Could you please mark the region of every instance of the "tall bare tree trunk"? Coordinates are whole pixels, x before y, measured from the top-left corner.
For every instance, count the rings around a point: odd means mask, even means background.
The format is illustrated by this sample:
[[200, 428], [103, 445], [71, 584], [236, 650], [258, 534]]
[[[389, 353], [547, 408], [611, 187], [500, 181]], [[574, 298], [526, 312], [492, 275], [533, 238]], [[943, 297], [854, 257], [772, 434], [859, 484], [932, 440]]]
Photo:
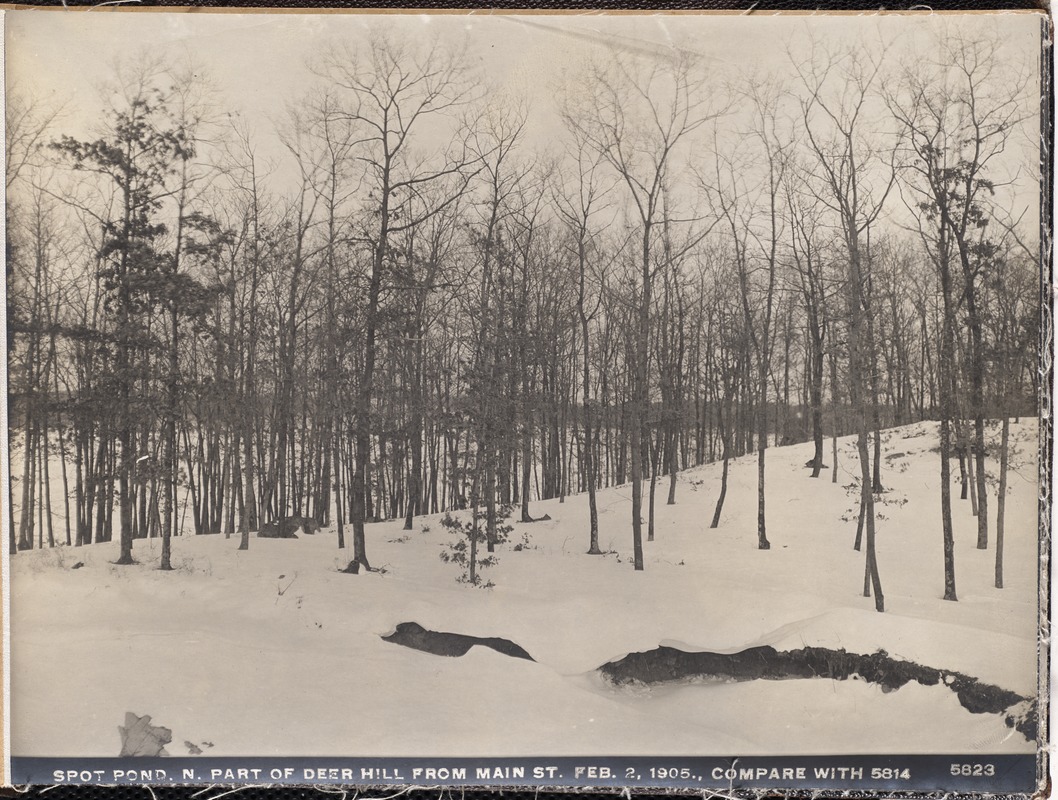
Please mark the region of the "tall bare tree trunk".
[[1003, 409], [1000, 451], [999, 480], [997, 503], [996, 543], [995, 574], [995, 588], [1003, 588], [1003, 556], [1005, 512], [1005, 500], [1007, 488], [1007, 476], [1009, 460], [1009, 443], [1010, 421], [1007, 411]]

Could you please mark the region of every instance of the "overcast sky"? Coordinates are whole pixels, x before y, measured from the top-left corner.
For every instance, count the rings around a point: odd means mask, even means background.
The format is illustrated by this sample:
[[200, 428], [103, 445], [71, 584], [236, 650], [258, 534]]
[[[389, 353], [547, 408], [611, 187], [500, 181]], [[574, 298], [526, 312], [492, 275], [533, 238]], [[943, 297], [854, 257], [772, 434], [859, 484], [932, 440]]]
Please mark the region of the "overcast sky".
[[[1003, 43], [1003, 62], [1037, 76], [1040, 47], [1040, 14], [1028, 13], [940, 15], [874, 15], [598, 14], [512, 14], [491, 12], [430, 14], [179, 12], [96, 10], [37, 10], [8, 11], [6, 15], [6, 56], [9, 85], [64, 106], [63, 131], [84, 137], [100, 107], [99, 88], [113, 77], [115, 60], [146, 51], [176, 60], [188, 55], [214, 79], [225, 108], [244, 114], [266, 152], [274, 121], [316, 80], [305, 64], [333, 41], [360, 42], [374, 25], [392, 26], [398, 37], [424, 41], [434, 33], [444, 42], [467, 47], [467, 57], [489, 84], [528, 96], [531, 110], [527, 141], [547, 147], [558, 120], [554, 98], [558, 87], [591, 53], [615, 46], [645, 54], [664, 53], [674, 46], [695, 52], [719, 84], [751, 72], [790, 74], [788, 51], [804, 51], [810, 37], [834, 44], [856, 41], [869, 49], [887, 41], [894, 66], [911, 51], [928, 52], [929, 34], [943, 24], [995, 32]], [[1023, 136], [1008, 160], [1032, 163], [1032, 139]]]
[[[108, 11], [21, 10], [7, 13], [7, 69], [15, 83], [90, 107], [95, 105], [97, 86], [110, 77], [113, 58], [143, 49], [153, 53], [188, 51], [208, 69], [231, 100], [250, 114], [269, 113], [279, 98], [297, 98], [307, 77], [306, 60], [331, 40], [362, 38], [372, 25], [385, 24], [411, 38], [434, 31], [444, 39], [459, 41], [468, 34], [470, 60], [496, 81], [508, 81], [535, 94], [535, 105], [546, 99], [556, 81], [595, 47], [614, 45], [648, 51], [677, 46], [698, 53], [716, 65], [737, 71], [786, 69], [786, 45], [796, 48], [809, 30], [817, 37], [839, 41], [862, 38], [894, 41], [899, 49], [912, 45], [937, 24], [939, 15], [834, 15], [628, 14], [424, 14], [180, 13]], [[998, 15], [943, 15], [961, 25], [981, 24], [998, 33], [1013, 59], [1037, 58], [1040, 43], [1039, 14], [1011, 13]]]

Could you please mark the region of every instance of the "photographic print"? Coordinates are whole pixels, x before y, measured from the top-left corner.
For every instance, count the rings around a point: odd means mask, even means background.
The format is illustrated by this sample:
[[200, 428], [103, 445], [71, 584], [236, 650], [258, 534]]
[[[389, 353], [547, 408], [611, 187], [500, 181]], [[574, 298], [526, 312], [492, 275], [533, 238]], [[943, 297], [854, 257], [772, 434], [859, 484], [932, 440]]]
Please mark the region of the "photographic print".
[[7, 563], [9, 594], [9, 780], [19, 783], [295, 783], [879, 789], [1033, 793], [1042, 773], [1046, 520], [1050, 380], [1048, 152], [1050, 20], [1042, 13], [781, 14], [502, 12], [305, 13], [23, 9], [6, 12]]

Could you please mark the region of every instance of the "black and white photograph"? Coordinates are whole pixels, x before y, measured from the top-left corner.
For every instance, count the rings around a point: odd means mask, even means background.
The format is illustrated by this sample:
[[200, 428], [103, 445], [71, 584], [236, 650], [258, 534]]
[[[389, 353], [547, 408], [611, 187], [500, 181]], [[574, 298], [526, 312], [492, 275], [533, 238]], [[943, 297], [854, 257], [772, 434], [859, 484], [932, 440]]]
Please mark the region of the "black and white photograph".
[[[49, 782], [120, 782], [112, 772], [85, 777], [63, 764], [161, 765], [167, 781], [268, 784], [267, 776], [209, 767], [242, 759], [373, 759], [378, 773], [327, 774], [346, 783], [473, 781], [477, 771], [410, 775], [385, 759], [564, 759], [537, 783], [569, 786], [590, 778], [723, 787], [751, 775], [670, 767], [692, 757], [952, 756], [938, 770], [983, 792], [1008, 790], [1000, 757], [1024, 757], [1023, 792], [1034, 792], [1047, 729], [1046, 623], [1050, 420], [1049, 116], [1050, 20], [1043, 12], [842, 14], [606, 13], [486, 11], [315, 13], [23, 9], [6, 12], [6, 563], [9, 598], [9, 781], [39, 762]], [[832, 760], [795, 778], [845, 780], [850, 788], [922, 788], [897, 759], [859, 776]], [[646, 758], [654, 765], [588, 774], [591, 757]]]

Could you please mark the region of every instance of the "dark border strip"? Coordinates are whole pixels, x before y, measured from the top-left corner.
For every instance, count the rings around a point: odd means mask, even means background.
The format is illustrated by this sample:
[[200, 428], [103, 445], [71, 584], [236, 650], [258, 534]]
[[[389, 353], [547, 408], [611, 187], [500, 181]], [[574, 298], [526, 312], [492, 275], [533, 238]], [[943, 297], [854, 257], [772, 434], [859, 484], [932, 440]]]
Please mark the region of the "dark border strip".
[[1036, 787], [1036, 755], [958, 755], [730, 757], [382, 758], [236, 758], [180, 757], [158, 758], [12, 758], [13, 784], [54, 785], [340, 785], [414, 787], [572, 787], [606, 789], [651, 789], [750, 791], [789, 789], [864, 791], [932, 791], [986, 793], [1032, 793]]
[[[597, 0], [493, 0], [486, 2], [475, 0], [360, 0], [351, 2], [339, 0], [142, 0], [127, 0], [111, 8], [167, 7], [172, 8], [239, 8], [266, 12], [269, 8], [315, 10], [428, 9], [507, 10], [561, 10], [730, 11], [758, 12], [795, 11], [823, 12], [827, 11], [882, 12], [907, 11], [973, 11], [1046, 10], [1040, 0], [990, 0], [978, 3], [971, 0], [934, 0], [930, 2], [916, 2], [912, 0], [884, 3], [873, 0], [844, 0], [840, 2], [810, 2], [806, 0], [664, 0], [620, 0], [613, 2]], [[82, 0], [40, 0], [33, 2], [15, 0], [2, 6], [90, 8], [101, 4]]]

